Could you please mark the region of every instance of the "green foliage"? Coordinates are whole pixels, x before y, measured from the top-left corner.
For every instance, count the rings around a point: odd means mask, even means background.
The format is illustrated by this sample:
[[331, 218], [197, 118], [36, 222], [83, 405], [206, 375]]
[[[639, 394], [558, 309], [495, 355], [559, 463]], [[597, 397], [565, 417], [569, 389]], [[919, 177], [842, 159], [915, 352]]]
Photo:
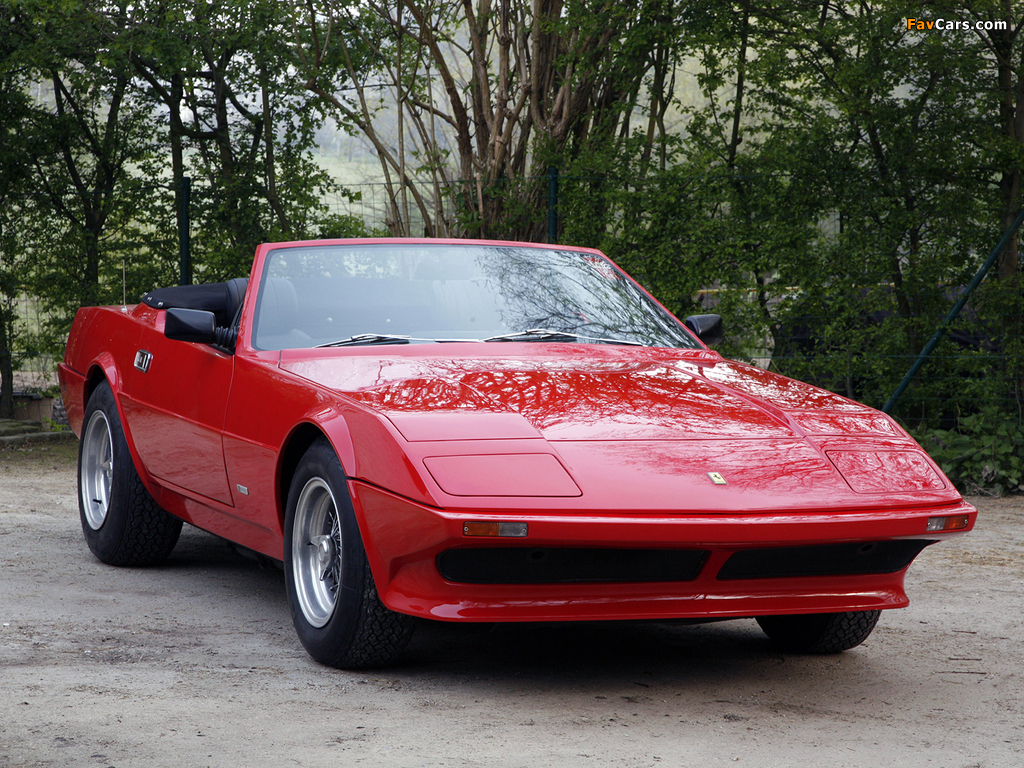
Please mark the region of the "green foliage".
[[327, 216], [320, 220], [315, 236], [319, 239], [366, 238], [373, 237], [384, 237], [387, 233], [370, 230], [362, 219], [351, 215], [333, 214]]
[[[0, 100], [2, 185], [18, 180], [13, 204], [1, 189], [0, 236], [7, 236], [0, 266], [4, 318], [12, 296], [24, 290], [38, 298], [45, 312], [44, 346], [57, 353], [79, 305], [132, 303], [152, 287], [177, 283], [180, 195], [185, 174], [193, 178], [191, 224], [194, 280], [204, 282], [246, 274], [259, 242], [310, 238], [326, 228], [359, 230], [355, 223], [339, 224], [323, 201], [337, 186], [313, 161], [310, 152], [325, 114], [307, 104], [303, 83], [296, 78], [290, 9], [274, 0], [146, 3], [132, 5], [76, 0], [56, 5], [39, 0], [0, 1], [0, 80], [4, 87]], [[23, 108], [15, 115], [4, 106], [20, 100]], [[0, 337], [0, 349], [12, 344]]]
[[[25, 289], [44, 300], [49, 316], [48, 341], [55, 348], [79, 304], [116, 303], [177, 279], [177, 215], [184, 176], [193, 178], [192, 241], [197, 282], [244, 275], [260, 241], [370, 235], [362, 221], [330, 212], [322, 200], [337, 187], [309, 155], [327, 112], [371, 140], [388, 178], [392, 232], [546, 239], [547, 168], [559, 169], [558, 241], [602, 248], [679, 315], [716, 310], [728, 319], [724, 355], [770, 361], [775, 369], [880, 407], [1021, 204], [1024, 158], [1019, 119], [1024, 36], [1014, 24], [1005, 34], [923, 34], [905, 30], [906, 6], [890, 0], [777, 5], [705, 0], [576, 1], [494, 12], [488, 3], [380, 5], [316, 0], [303, 4], [263, 0], [124, 4], [86, 0], [0, 0], [0, 375], [37, 341], [17, 334], [11, 314], [12, 298]], [[1011, 248], [900, 403], [896, 416], [931, 437], [956, 472], [1002, 490], [1014, 488], [1024, 373], [1024, 297], [1015, 248]], [[938, 1], [928, 6], [939, 18], [1002, 18], [1009, 4]], [[405, 120], [396, 142], [382, 96], [389, 87]], [[989, 446], [984, 424], [1008, 430]]]
[[28, 110], [28, 101], [21, 89], [23, 82], [16, 71], [10, 71], [6, 66], [12, 48], [11, 41], [16, 33], [15, 25], [5, 16], [0, 16], [0, 59], [3, 63], [3, 71], [0, 75], [0, 418], [14, 418], [13, 390], [13, 373], [25, 351], [16, 334], [16, 302], [23, 289], [23, 266], [19, 246], [18, 202], [29, 180], [29, 174], [20, 158], [24, 151], [23, 136], [15, 129]]
[[915, 432], [915, 436], [960, 491], [998, 495], [1024, 491], [1024, 425], [992, 407], [983, 411], [961, 418], [957, 430], [926, 429]]
[[[180, 190], [183, 176], [189, 175], [193, 182], [191, 217], [193, 262], [196, 281], [203, 282], [234, 277], [247, 272], [256, 246], [267, 241], [312, 238], [328, 215], [323, 199], [337, 186], [310, 158], [316, 131], [326, 116], [305, 98], [303, 82], [296, 77], [291, 8], [274, 0], [247, 2], [224, 0], [200, 5], [178, 0], [141, 8], [117, 40], [118, 50], [126, 57], [138, 79], [141, 97], [154, 113], [166, 113], [166, 122], [160, 128], [160, 139], [171, 162], [158, 169], [175, 190]], [[181, 203], [177, 192], [171, 211]]]
[[[1003, 230], [997, 216], [1003, 191], [993, 170], [1015, 162], [1000, 131], [996, 63], [984, 39], [976, 35], [906, 35], [903, 6], [889, 2], [760, 8], [711, 1], [688, 6], [695, 31], [690, 50], [698, 63], [696, 80], [706, 99], [688, 109], [686, 130], [666, 142], [667, 164], [652, 163], [647, 136], [638, 134], [564, 166], [563, 172], [582, 179], [561, 198], [562, 240], [601, 247], [636, 276], [676, 314], [714, 310], [727, 318], [727, 338], [719, 350], [729, 356], [766, 359], [780, 372], [812, 382], [881, 408]], [[1019, 276], [999, 302], [979, 293], [899, 404], [898, 416], [920, 427], [949, 428], [986, 401], [1010, 415], [1021, 401], [1021, 293]], [[1017, 58], [1024, 45], [1017, 40], [1012, 46]]]

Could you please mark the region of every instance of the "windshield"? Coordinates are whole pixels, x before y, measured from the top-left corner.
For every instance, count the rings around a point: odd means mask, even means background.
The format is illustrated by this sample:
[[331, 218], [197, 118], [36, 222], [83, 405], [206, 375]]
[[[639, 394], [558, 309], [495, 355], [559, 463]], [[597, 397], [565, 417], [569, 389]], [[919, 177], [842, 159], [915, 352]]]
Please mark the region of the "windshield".
[[693, 348], [699, 346], [678, 321], [656, 304], [606, 259], [594, 254], [568, 250], [504, 245], [366, 243], [299, 246], [275, 249], [268, 254], [257, 303], [253, 337], [256, 349], [310, 348], [315, 346], [473, 341], [547, 341]]

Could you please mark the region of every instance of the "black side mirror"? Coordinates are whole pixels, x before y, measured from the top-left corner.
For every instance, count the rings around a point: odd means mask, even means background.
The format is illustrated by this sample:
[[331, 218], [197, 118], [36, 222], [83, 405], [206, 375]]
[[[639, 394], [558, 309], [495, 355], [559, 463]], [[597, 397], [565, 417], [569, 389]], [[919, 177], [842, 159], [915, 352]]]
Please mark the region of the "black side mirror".
[[207, 311], [179, 308], [166, 309], [165, 328], [164, 334], [168, 339], [182, 341], [215, 345], [229, 352], [234, 353], [237, 338], [237, 331], [231, 328], [217, 327], [215, 313]]
[[687, 317], [684, 322], [685, 326], [704, 343], [710, 346], [720, 343], [724, 337], [724, 331], [722, 317], [716, 314], [702, 314]]
[[209, 344], [215, 343], [216, 337], [216, 322], [214, 313], [209, 311], [178, 308], [171, 308], [166, 311], [165, 326], [165, 336], [169, 339], [181, 341]]

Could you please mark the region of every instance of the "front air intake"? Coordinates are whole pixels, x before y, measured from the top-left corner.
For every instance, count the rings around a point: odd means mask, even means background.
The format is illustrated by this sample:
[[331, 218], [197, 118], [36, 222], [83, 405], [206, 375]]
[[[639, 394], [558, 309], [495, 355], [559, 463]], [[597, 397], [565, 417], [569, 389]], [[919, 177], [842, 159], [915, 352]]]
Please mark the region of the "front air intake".
[[719, 580], [784, 578], [792, 577], [860, 575], [894, 573], [906, 568], [925, 547], [933, 542], [929, 540], [900, 540], [896, 541], [864, 542], [797, 547], [783, 547], [742, 550], [731, 555], [717, 575]]
[[460, 583], [492, 584], [630, 583], [645, 582], [684, 582], [696, 579], [709, 553], [703, 550], [552, 548], [504, 547], [452, 549], [439, 554], [436, 560], [439, 572], [448, 581]]

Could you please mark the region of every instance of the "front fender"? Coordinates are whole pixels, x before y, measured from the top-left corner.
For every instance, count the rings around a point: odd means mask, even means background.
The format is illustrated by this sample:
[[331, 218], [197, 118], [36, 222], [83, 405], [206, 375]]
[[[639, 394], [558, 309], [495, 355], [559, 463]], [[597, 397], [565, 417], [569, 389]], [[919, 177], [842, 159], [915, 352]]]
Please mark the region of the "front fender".
[[[348, 490], [370, 568], [376, 584], [383, 589], [390, 582], [392, 565], [378, 538], [379, 532], [402, 526], [397, 519], [407, 505], [405, 499], [436, 507], [436, 501], [405, 450], [404, 441], [382, 417], [357, 407], [343, 408], [321, 423], [321, 427], [334, 448], [349, 482]], [[356, 487], [367, 485], [388, 491], [381, 498], [398, 498], [399, 502], [391, 507], [364, 506], [356, 494]]]

